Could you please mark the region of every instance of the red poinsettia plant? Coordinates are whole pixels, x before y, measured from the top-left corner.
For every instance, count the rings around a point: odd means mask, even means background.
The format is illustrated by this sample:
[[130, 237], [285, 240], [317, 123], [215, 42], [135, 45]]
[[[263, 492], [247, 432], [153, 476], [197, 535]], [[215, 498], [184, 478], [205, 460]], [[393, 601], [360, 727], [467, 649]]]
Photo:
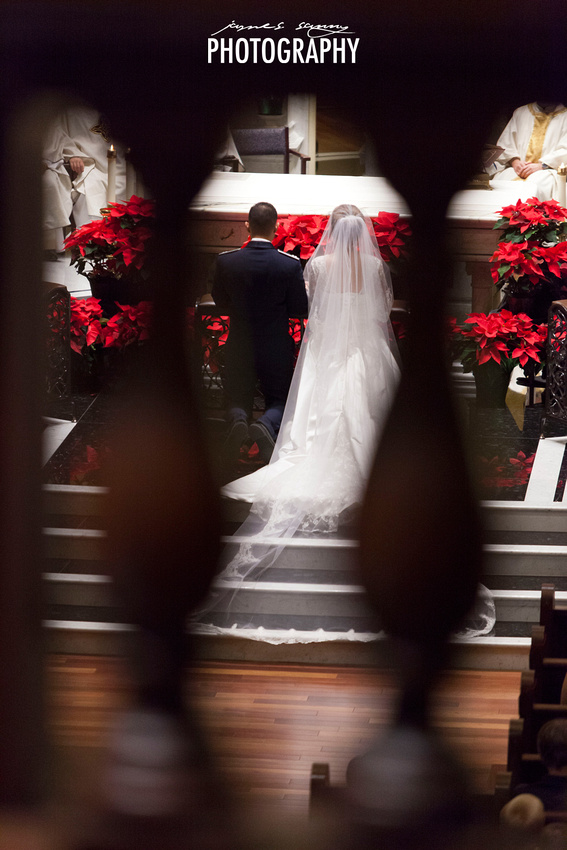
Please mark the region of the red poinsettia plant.
[[543, 363], [547, 333], [547, 325], [536, 325], [530, 317], [523, 313], [513, 314], [505, 309], [494, 313], [471, 313], [465, 318], [463, 326], [453, 325], [453, 340], [455, 353], [461, 361], [464, 372], [470, 372], [486, 364], [494, 363], [502, 369], [510, 373], [518, 363], [524, 370], [528, 365], [536, 367], [536, 373]]
[[143, 301], [136, 305], [118, 305], [120, 311], [110, 318], [104, 316], [99, 299], [90, 297], [83, 299], [71, 298], [70, 323], [70, 347], [79, 354], [88, 356], [94, 354], [96, 344], [106, 348], [123, 349], [130, 345], [143, 343], [151, 335], [152, 313], [152, 302]]
[[301, 259], [306, 260], [310, 258], [321, 239], [329, 217], [322, 215], [312, 215], [310, 216], [289, 216], [279, 219], [276, 234], [273, 242], [274, 246], [287, 252], [293, 252], [298, 246], [300, 250], [299, 255]]
[[87, 298], [70, 298], [70, 347], [78, 354], [87, 354], [93, 351], [93, 347], [100, 339], [103, 316], [102, 308], [99, 299], [91, 297]]
[[225, 345], [228, 338], [229, 327], [230, 321], [228, 316], [218, 316], [212, 315], [204, 319], [201, 325], [201, 345], [203, 361], [203, 365], [209, 369], [213, 375], [220, 371], [220, 350]]
[[102, 218], [88, 223], [74, 231], [65, 241], [65, 245], [71, 252], [71, 264], [76, 266], [79, 273], [87, 277], [112, 275], [117, 278], [128, 278], [134, 281], [147, 279], [145, 265], [147, 245], [154, 233], [155, 215], [155, 203], [134, 195], [126, 203], [111, 203], [104, 209]]
[[500, 217], [494, 228], [504, 228], [503, 236], [491, 260], [491, 272], [494, 282], [499, 289], [503, 287], [510, 296], [528, 295], [534, 292], [534, 286], [540, 289], [554, 277], [559, 283], [567, 266], [567, 210], [553, 200], [541, 201], [534, 197], [525, 202], [519, 201], [514, 205], [506, 206], [499, 211]]
[[502, 459], [497, 456], [489, 458], [481, 456], [479, 460], [480, 464], [480, 482], [485, 487], [511, 488], [526, 485], [529, 480], [535, 458], [535, 452], [527, 456], [524, 451], [519, 451], [516, 456]]
[[408, 223], [402, 219], [397, 213], [380, 212], [377, 217], [372, 217], [371, 220], [373, 224], [374, 231], [381, 254], [383, 258], [386, 262], [390, 262], [408, 257], [407, 245], [408, 241], [411, 236], [411, 229]]
[[[279, 219], [276, 235], [273, 241], [274, 246], [288, 252], [296, 252], [299, 247], [299, 255], [302, 260], [309, 260], [321, 240], [329, 219], [327, 215], [311, 215], [309, 216], [289, 216]], [[383, 258], [387, 263], [407, 257], [407, 242], [411, 234], [411, 230], [407, 222], [400, 218], [398, 213], [380, 212], [377, 216], [371, 218], [378, 245]]]

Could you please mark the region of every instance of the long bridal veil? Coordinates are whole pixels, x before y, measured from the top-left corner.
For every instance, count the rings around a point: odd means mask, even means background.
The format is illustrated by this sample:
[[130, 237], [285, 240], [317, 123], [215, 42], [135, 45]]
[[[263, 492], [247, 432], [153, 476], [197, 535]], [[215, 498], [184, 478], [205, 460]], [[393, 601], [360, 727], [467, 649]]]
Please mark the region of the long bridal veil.
[[321, 241], [305, 269], [309, 301], [309, 317], [272, 459], [268, 465], [223, 487], [223, 496], [251, 502], [250, 514], [238, 530], [236, 543], [227, 546], [216, 585], [216, 599], [223, 595], [222, 584], [228, 585], [224, 595], [238, 593], [238, 582], [254, 581], [275, 563], [292, 536], [326, 537], [353, 519], [362, 500], [379, 437], [395, 395], [399, 378], [397, 348], [389, 319], [393, 296], [389, 271], [380, 254], [371, 223], [355, 206], [343, 205], [334, 209]]
[[346, 204], [334, 211], [324, 234], [305, 271], [309, 300], [309, 318], [272, 459], [267, 467], [225, 488], [225, 495], [240, 497], [252, 502], [251, 514], [237, 533], [248, 538], [226, 566], [222, 576], [247, 577], [251, 571], [273, 564], [287, 539], [298, 532], [332, 532], [349, 519], [361, 499], [376, 446], [377, 437], [393, 400], [399, 374], [389, 316], [393, 296], [389, 272], [381, 257], [371, 225], [356, 208]]

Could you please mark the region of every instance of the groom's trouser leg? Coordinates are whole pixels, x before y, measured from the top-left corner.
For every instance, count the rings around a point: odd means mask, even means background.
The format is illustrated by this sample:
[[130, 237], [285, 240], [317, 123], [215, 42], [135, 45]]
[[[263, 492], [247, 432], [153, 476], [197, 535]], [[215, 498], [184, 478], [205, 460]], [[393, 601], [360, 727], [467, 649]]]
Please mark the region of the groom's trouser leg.
[[279, 404], [274, 404], [266, 409], [263, 415], [257, 420], [264, 424], [274, 439], [275, 440], [279, 431], [283, 415], [285, 405], [281, 403]]
[[256, 380], [256, 374], [248, 358], [236, 355], [231, 356], [230, 351], [227, 351], [226, 364], [223, 382], [225, 397], [225, 405], [227, 420], [230, 425], [237, 421], [247, 421], [251, 414], [252, 410]]
[[292, 377], [292, 361], [290, 356], [288, 363], [282, 363], [278, 369], [274, 369], [267, 373], [260, 369], [260, 380], [265, 399], [265, 411], [258, 421], [264, 424], [275, 440], [278, 434]]

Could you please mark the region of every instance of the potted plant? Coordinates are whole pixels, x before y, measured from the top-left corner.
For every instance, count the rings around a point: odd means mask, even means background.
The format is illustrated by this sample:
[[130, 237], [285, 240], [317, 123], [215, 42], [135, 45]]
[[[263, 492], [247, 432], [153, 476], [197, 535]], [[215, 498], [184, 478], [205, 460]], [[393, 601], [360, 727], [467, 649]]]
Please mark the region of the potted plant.
[[546, 325], [538, 325], [526, 314], [516, 314], [504, 309], [493, 313], [473, 313], [468, 315], [461, 327], [453, 323], [453, 351], [461, 362], [464, 372], [473, 372], [477, 390], [477, 405], [485, 407], [504, 406], [511, 373], [517, 364], [526, 372], [531, 369], [539, 371], [543, 364], [547, 332]]
[[503, 306], [514, 312], [527, 312], [536, 322], [546, 321], [548, 308], [552, 300], [567, 297], [567, 286], [563, 276], [567, 274], [567, 210], [554, 201], [540, 201], [535, 197], [525, 202], [519, 201], [514, 205], [507, 206], [499, 211], [500, 217], [494, 228], [504, 228], [503, 236], [491, 259], [491, 273], [495, 284], [505, 295]]
[[146, 267], [147, 246], [154, 233], [155, 215], [155, 202], [133, 195], [127, 203], [111, 203], [103, 212], [102, 218], [88, 223], [74, 231], [65, 241], [65, 245], [71, 252], [71, 265], [75, 265], [78, 272], [88, 278], [93, 295], [101, 300], [105, 315], [117, 313], [116, 300], [133, 305], [148, 296], [147, 287], [148, 271]]
[[[152, 302], [142, 301], [135, 305], [116, 305], [117, 311], [112, 317], [105, 316], [99, 299], [91, 297], [83, 299], [71, 298], [70, 307], [70, 343], [72, 351], [76, 353], [73, 366], [74, 383], [93, 390], [98, 390], [108, 369], [108, 360], [111, 351], [117, 352], [132, 351], [132, 347], [140, 345], [151, 337], [152, 314]], [[116, 355], [111, 355], [112, 365], [116, 365]]]

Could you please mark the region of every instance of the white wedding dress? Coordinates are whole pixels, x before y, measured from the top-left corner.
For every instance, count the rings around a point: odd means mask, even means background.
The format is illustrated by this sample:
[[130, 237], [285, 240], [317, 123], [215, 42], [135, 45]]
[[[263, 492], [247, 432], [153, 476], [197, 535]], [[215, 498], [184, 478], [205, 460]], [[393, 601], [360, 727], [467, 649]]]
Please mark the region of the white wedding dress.
[[389, 317], [392, 301], [390, 276], [367, 221], [360, 214], [339, 217], [305, 268], [309, 299], [309, 318], [272, 459], [266, 467], [224, 486], [223, 496], [252, 503], [250, 517], [237, 533], [249, 537], [220, 575], [245, 577], [254, 567], [271, 565], [281, 550], [281, 541], [298, 532], [331, 533], [350, 520], [361, 501], [379, 436], [396, 392], [399, 374]]
[[[324, 345], [320, 319], [311, 313], [298, 365], [302, 379], [294, 381], [286, 410], [293, 404], [293, 416], [285, 415], [272, 459], [268, 465], [225, 486], [222, 491], [225, 497], [253, 503], [253, 511], [275, 528], [287, 517], [297, 516], [297, 530], [327, 532], [336, 530], [343, 515], [360, 502], [376, 446], [377, 436], [391, 405], [398, 381], [399, 369], [387, 335], [388, 307], [384, 298], [382, 314], [373, 330], [374, 338], [365, 346], [360, 345], [359, 333], [349, 334], [345, 344], [328, 351]], [[363, 291], [333, 294], [337, 309], [354, 329], [368, 323], [367, 300]], [[311, 265], [311, 288], [325, 273], [325, 258], [320, 258]], [[374, 257], [368, 264], [369, 279], [379, 281], [384, 273]]]
[[268, 567], [273, 565], [293, 535], [324, 537], [352, 521], [363, 498], [379, 437], [392, 404], [399, 379], [397, 348], [389, 320], [393, 296], [389, 271], [381, 257], [371, 225], [356, 208], [345, 205], [334, 210], [323, 238], [305, 270], [309, 299], [309, 318], [272, 458], [268, 465], [221, 488], [224, 497], [251, 503], [250, 514], [238, 530], [238, 548], [227, 546], [215, 591], [217, 601], [222, 595], [222, 583], [226, 582], [225, 598], [238, 593], [238, 581], [256, 581]]

